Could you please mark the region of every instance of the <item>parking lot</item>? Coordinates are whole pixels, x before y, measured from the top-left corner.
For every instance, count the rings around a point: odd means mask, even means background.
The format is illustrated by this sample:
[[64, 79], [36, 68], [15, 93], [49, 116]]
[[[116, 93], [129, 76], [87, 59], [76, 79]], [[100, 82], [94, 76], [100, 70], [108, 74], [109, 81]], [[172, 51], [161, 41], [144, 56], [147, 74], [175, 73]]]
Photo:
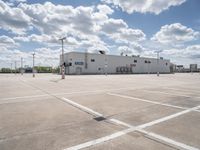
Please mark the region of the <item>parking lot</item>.
[[109, 149], [119, 150], [124, 149], [145, 150], [143, 149], [153, 150], [160, 149], [164, 150], [179, 149], [195, 150], [200, 148], [200, 73], [186, 74], [161, 74], [158, 78], [155, 74], [147, 75], [98, 75], [66, 76], [66, 80], [61, 80], [60, 75], [48, 74], [37, 74], [34, 79], [31, 74], [18, 75], [0, 74], [0, 150], [62, 150], [85, 149], [92, 149], [96, 150]]

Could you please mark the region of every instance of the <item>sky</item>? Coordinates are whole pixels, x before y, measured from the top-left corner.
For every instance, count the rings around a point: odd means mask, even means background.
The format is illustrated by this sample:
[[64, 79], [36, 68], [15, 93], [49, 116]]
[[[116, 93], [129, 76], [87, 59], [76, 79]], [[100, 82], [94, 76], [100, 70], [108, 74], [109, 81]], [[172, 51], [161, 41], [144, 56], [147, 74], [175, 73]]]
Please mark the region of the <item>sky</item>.
[[172, 63], [178, 64], [182, 64], [186, 67], [194, 63], [200, 65], [200, 0], [54, 0], [50, 1], [40, 0], [0, 0], [0, 68], [5, 67], [14, 67], [15, 61], [19, 68], [21, 58], [23, 58], [23, 65], [32, 66], [32, 54], [35, 53], [35, 64], [42, 66], [58, 66], [59, 56], [61, 53], [61, 43], [58, 38], [66, 37], [64, 44], [64, 52], [76, 51], [96, 53], [100, 50], [104, 50], [108, 54], [119, 55], [122, 53], [128, 55], [139, 55], [145, 57], [156, 57], [156, 52], [160, 51], [160, 56], [166, 59], [170, 59]]

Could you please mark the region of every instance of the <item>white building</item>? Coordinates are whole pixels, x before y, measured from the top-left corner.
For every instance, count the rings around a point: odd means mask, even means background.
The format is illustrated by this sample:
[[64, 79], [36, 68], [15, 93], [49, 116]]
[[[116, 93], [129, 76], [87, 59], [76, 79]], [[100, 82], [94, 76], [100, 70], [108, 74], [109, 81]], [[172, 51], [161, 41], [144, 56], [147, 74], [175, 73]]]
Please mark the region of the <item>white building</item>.
[[154, 73], [158, 72], [163, 73], [170, 73], [170, 61], [168, 60], [161, 59], [149, 58], [134, 56], [124, 56], [110, 55], [100, 54], [88, 53], [74, 52], [64, 53], [65, 74], [124, 74], [145, 73]]

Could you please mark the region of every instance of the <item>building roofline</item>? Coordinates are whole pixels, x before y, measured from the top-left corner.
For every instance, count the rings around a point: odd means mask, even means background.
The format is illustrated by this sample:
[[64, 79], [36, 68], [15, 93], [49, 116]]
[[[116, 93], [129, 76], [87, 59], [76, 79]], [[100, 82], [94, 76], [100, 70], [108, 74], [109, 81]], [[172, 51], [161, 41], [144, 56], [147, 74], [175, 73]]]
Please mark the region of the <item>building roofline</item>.
[[[108, 55], [106, 54], [108, 56], [120, 57], [124, 57], [137, 58], [150, 59], [156, 59], [158, 58], [148, 57], [144, 57], [138, 56], [140, 57], [136, 56], [127, 56], [115, 55], [111, 54], [113, 55], [109, 54]], [[85, 52], [72, 51], [70, 52], [64, 53], [64, 55], [72, 53], [78, 54], [76, 53], [81, 54], [85, 54]], [[105, 54], [91, 53], [87, 52], [88, 54], [93, 55], [103, 55]], [[164, 59], [162, 60], [170, 61], [170, 59]]]

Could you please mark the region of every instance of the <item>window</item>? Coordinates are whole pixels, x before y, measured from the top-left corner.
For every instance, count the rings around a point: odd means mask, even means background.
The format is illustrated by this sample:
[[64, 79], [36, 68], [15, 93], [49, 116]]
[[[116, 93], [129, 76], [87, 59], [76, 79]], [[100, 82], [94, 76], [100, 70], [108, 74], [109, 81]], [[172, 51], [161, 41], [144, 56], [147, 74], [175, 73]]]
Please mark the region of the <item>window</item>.
[[95, 62], [95, 59], [91, 59], [91, 62]]
[[137, 63], [137, 60], [134, 60], [134, 63]]
[[147, 59], [146, 61], [145, 59], [145, 63], [148, 63]]
[[166, 65], [167, 67], [168, 63], [166, 63]]

